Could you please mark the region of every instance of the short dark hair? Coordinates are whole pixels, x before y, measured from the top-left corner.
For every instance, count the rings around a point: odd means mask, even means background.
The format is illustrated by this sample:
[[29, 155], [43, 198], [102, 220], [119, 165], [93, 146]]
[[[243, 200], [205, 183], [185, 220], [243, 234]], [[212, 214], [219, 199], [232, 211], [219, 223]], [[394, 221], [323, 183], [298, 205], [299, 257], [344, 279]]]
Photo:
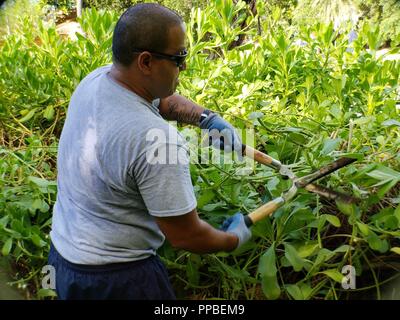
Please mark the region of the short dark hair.
[[114, 31], [112, 45], [113, 61], [128, 67], [134, 61], [134, 55], [132, 54], [133, 48], [157, 52], [163, 52], [168, 46], [168, 32], [170, 28], [179, 25], [183, 22], [182, 18], [174, 11], [161, 5], [153, 3], [140, 3], [129, 8], [122, 14], [117, 23]]

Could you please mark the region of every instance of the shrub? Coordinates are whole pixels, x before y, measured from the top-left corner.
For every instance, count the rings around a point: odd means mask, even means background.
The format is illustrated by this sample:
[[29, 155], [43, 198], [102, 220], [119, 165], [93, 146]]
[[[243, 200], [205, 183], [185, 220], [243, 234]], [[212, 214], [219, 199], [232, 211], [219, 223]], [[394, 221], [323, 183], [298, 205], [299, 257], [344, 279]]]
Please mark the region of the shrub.
[[[356, 40], [349, 43], [346, 32], [340, 33], [331, 26], [319, 23], [308, 26], [283, 26], [277, 23], [278, 16], [253, 17], [243, 2], [234, 5], [230, 0], [218, 0], [204, 10], [192, 8], [188, 23], [188, 68], [181, 76], [179, 92], [206, 107], [218, 111], [238, 128], [255, 129], [256, 147], [287, 164], [291, 164], [294, 171], [301, 176], [343, 155], [357, 158], [359, 162], [323, 180], [323, 184], [343, 192], [352, 193], [363, 200], [357, 205], [346, 205], [325, 200], [304, 191], [276, 212], [272, 219], [266, 219], [253, 227], [254, 238], [241, 250], [232, 254], [198, 255], [172, 249], [167, 242], [159, 252], [173, 275], [173, 281], [179, 297], [236, 299], [240, 298], [341, 299], [354, 292], [341, 288], [342, 266], [353, 265], [359, 277], [357, 290], [362, 292], [372, 286], [380, 297], [380, 284], [394, 276], [389, 262], [398, 260], [399, 246], [400, 209], [398, 196], [400, 176], [400, 144], [398, 99], [400, 64], [377, 55], [376, 51], [382, 39], [379, 30], [366, 24], [361, 26]], [[3, 143], [0, 153], [0, 241], [3, 253], [12, 257], [19, 263], [26, 277], [19, 280], [40, 288], [40, 271], [48, 250], [48, 229], [56, 192], [55, 177], [56, 146], [71, 94], [80, 80], [92, 70], [111, 61], [110, 51], [112, 30], [118, 16], [114, 11], [85, 10], [80, 22], [86, 36], [78, 35], [78, 42], [59, 38], [53, 25], [47, 25], [32, 18], [22, 20], [16, 33], [6, 38], [0, 54], [0, 138]], [[270, 169], [261, 165], [247, 172], [241, 164], [192, 164], [191, 171], [201, 217], [216, 226], [235, 211], [250, 212], [265, 202], [278, 196], [289, 187], [289, 182], [281, 179]], [[231, 42], [244, 34], [246, 41], [231, 51]], [[267, 11], [262, 2], [257, 7], [260, 16]], [[249, 28], [244, 30], [239, 27], [244, 18]], [[49, 292], [37, 291], [43, 296]]]

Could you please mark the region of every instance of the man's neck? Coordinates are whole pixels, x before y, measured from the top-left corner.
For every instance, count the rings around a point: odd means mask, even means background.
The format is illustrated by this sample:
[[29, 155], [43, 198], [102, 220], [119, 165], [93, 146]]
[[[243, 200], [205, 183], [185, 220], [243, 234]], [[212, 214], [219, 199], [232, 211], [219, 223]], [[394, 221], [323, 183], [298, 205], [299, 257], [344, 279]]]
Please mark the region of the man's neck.
[[113, 80], [126, 89], [133, 92], [143, 98], [147, 101], [151, 103], [154, 99], [148, 91], [144, 88], [136, 85], [136, 81], [127, 75], [127, 73], [122, 70], [121, 69], [121, 68], [113, 64], [112, 66], [109, 74]]

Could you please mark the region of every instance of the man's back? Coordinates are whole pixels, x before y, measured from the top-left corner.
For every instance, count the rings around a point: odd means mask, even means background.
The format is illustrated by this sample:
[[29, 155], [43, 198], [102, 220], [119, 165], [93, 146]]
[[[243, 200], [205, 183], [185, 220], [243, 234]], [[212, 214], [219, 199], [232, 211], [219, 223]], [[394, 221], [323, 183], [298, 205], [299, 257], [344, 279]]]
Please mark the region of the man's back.
[[[176, 12], [155, 3], [142, 3], [131, 7], [122, 14], [114, 28], [112, 45], [113, 67], [100, 68], [83, 80], [73, 95], [59, 145], [58, 164], [58, 193], [54, 211], [48, 262], [55, 268], [57, 296], [61, 299], [175, 299], [165, 266], [155, 253], [166, 236], [172, 246], [198, 253], [231, 251], [248, 240], [252, 234], [245, 224], [243, 214], [237, 214], [223, 224], [225, 230], [219, 230], [199, 218], [189, 168], [189, 156], [182, 137], [164, 118], [219, 132], [227, 128], [231, 137], [219, 142], [241, 147], [240, 139], [232, 126], [216, 114], [175, 93], [179, 80], [179, 73], [186, 69], [186, 35], [184, 21]], [[155, 107], [150, 103], [157, 99], [161, 102]]]
[[[155, 250], [162, 244], [164, 237], [150, 213], [157, 214], [167, 207], [166, 215], [176, 215], [185, 213], [196, 206], [192, 190], [173, 200], [177, 208], [168, 208], [168, 204], [162, 199], [158, 202], [157, 187], [147, 193], [146, 183], [157, 173], [157, 166], [149, 166], [146, 156], [150, 145], [145, 136], [152, 129], [158, 129], [166, 133], [172, 129], [160, 116], [157, 108], [140, 97], [117, 84], [108, 76], [109, 66], [96, 70], [83, 80], [72, 96], [67, 117], [60, 140], [58, 156], [58, 195], [54, 210], [53, 225], [51, 234], [52, 242], [61, 255], [69, 261], [78, 264], [103, 264], [139, 260], [155, 254]], [[172, 169], [180, 171], [185, 180], [191, 182], [187, 166], [178, 165]], [[163, 168], [159, 178], [162, 183]], [[183, 184], [177, 178], [177, 184]]]

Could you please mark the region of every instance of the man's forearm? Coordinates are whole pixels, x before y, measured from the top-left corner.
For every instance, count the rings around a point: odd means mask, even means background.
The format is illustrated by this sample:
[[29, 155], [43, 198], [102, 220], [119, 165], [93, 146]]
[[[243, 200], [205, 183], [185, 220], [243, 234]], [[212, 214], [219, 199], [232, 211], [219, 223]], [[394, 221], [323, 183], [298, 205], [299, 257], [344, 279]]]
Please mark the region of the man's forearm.
[[216, 229], [206, 222], [199, 218], [196, 209], [184, 215], [165, 217], [161, 218], [156, 216], [156, 222], [172, 246], [178, 248], [190, 251], [196, 253], [213, 253], [221, 251], [229, 252], [235, 249], [238, 244], [238, 237], [233, 233], [226, 232]]
[[174, 120], [179, 123], [195, 125], [199, 125], [200, 118], [202, 113], [205, 109], [202, 107], [184, 97], [177, 94], [161, 99], [159, 107], [159, 111], [162, 117], [167, 120]]

